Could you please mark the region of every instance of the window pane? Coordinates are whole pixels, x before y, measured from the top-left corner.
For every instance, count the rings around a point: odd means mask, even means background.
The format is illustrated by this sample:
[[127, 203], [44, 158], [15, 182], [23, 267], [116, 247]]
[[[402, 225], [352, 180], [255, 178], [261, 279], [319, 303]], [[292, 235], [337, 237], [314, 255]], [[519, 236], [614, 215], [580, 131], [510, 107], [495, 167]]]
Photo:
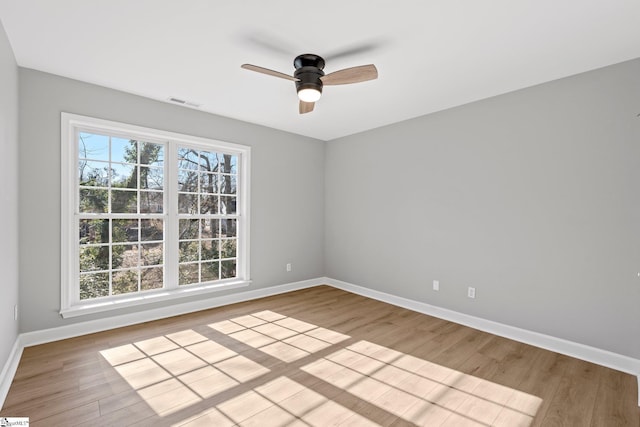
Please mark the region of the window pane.
[[218, 158], [219, 154], [214, 152], [201, 151], [199, 154], [199, 162], [201, 171], [209, 172], [213, 172], [217, 171], [218, 167]]
[[140, 142], [140, 164], [157, 166], [162, 168], [164, 159], [164, 148], [162, 144], [159, 144], [147, 142]]
[[198, 239], [198, 228], [199, 220], [195, 219], [180, 219], [179, 224], [179, 240], [194, 239]]
[[236, 228], [237, 220], [235, 219], [225, 219], [221, 220], [221, 232], [220, 236], [223, 237], [236, 237], [237, 235]]
[[200, 176], [200, 191], [203, 193], [215, 194], [219, 192], [218, 185], [218, 174], [202, 173]]
[[235, 214], [237, 213], [237, 209], [236, 205], [237, 201], [237, 198], [233, 196], [222, 196], [220, 197], [221, 207], [221, 213], [226, 214]]
[[223, 158], [223, 163], [220, 168], [221, 173], [226, 173], [237, 174], [237, 167], [238, 157], [235, 155], [224, 155]]
[[79, 194], [79, 213], [103, 213], [107, 212], [108, 204], [108, 190], [81, 188]]
[[190, 241], [188, 242], [179, 242], [179, 261], [181, 262], [194, 261], [198, 261], [198, 241]]
[[205, 282], [219, 280], [219, 262], [210, 262], [206, 263], [201, 263], [201, 282]]
[[178, 170], [178, 190], [184, 192], [194, 192], [194, 193], [198, 191], [198, 173], [194, 171], [184, 170]]
[[235, 175], [220, 175], [220, 183], [221, 193], [226, 194], [236, 194], [237, 190], [237, 180]]
[[141, 219], [141, 241], [159, 241], [163, 240], [164, 232], [164, 223], [162, 219]]
[[79, 222], [79, 243], [82, 244], [109, 243], [109, 220], [105, 219], [81, 219]]
[[124, 139], [123, 138], [111, 137], [111, 162], [127, 163], [131, 163], [133, 164], [137, 163], [137, 154], [138, 146], [137, 141]]
[[79, 253], [80, 272], [84, 272], [102, 270], [109, 270], [109, 265], [108, 261], [109, 257], [109, 247], [105, 245], [106, 246], [95, 246], [81, 247]]
[[205, 261], [206, 260], [214, 260], [219, 258], [219, 249], [218, 245], [219, 245], [217, 240], [204, 240], [206, 241], [201, 241], [200, 245], [201, 249], [201, 260]]
[[134, 219], [114, 219], [112, 222], [112, 242], [134, 242], [138, 241], [138, 220]]
[[193, 170], [197, 170], [199, 165], [198, 154], [195, 150], [188, 148], [178, 148], [178, 168], [182, 169]]
[[218, 214], [218, 203], [219, 197], [212, 195], [200, 195], [200, 214]]
[[140, 166], [140, 189], [163, 190], [163, 169], [154, 167]]
[[163, 192], [140, 191], [140, 213], [163, 213]]
[[178, 197], [178, 209], [179, 213], [184, 214], [197, 214], [197, 202], [198, 198], [197, 194], [185, 194], [181, 193]]
[[145, 266], [152, 265], [163, 265], [163, 243], [150, 243], [141, 245], [141, 264]]
[[79, 135], [78, 153], [80, 158], [107, 161], [109, 160], [109, 138], [108, 136], [93, 134], [85, 132], [80, 132]]
[[117, 188], [137, 188], [137, 167], [134, 165], [115, 163], [111, 163], [111, 186]]
[[223, 279], [236, 277], [236, 261], [234, 260], [227, 260], [225, 261], [221, 261], [221, 278]]
[[138, 291], [138, 270], [127, 270], [123, 271], [113, 272], [113, 295], [129, 293]]
[[208, 239], [217, 238], [219, 235], [219, 220], [215, 219], [201, 219], [201, 230], [203, 239]]
[[137, 213], [137, 191], [115, 190], [111, 190], [111, 213]]
[[83, 300], [93, 298], [101, 297], [109, 295], [109, 273], [96, 273], [92, 274], [80, 274], [80, 299]]
[[108, 187], [109, 171], [109, 164], [105, 162], [98, 162], [94, 161], [80, 160], [78, 163], [78, 173], [79, 185], [84, 186], [91, 186]]
[[220, 258], [232, 258], [236, 257], [236, 252], [237, 240], [235, 239], [229, 239], [227, 240], [222, 240], [220, 245], [221, 249], [221, 254]]
[[112, 245], [112, 269], [127, 268], [131, 268], [139, 266], [138, 251], [138, 245]]
[[141, 270], [141, 290], [161, 289], [163, 286], [163, 267], [155, 267]]
[[199, 266], [198, 262], [193, 264], [179, 264], [179, 285], [185, 285], [197, 283], [199, 282]]

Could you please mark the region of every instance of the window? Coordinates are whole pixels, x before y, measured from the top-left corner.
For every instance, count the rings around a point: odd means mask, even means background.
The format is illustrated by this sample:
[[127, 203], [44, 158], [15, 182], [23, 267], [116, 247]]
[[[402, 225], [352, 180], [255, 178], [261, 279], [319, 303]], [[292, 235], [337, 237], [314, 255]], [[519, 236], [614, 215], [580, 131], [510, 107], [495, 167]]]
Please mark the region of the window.
[[62, 118], [62, 286], [61, 312], [65, 317], [177, 297], [183, 295], [248, 285], [249, 280], [248, 219], [249, 147], [63, 113]]

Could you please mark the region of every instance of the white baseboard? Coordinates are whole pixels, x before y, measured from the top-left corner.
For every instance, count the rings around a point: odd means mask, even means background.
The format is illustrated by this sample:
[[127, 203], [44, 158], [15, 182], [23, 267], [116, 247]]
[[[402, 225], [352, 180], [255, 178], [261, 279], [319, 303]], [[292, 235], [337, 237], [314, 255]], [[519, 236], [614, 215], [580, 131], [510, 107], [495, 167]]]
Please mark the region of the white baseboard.
[[7, 396], [12, 382], [18, 367], [24, 346], [22, 343], [20, 335], [18, 336], [15, 341], [9, 356], [0, 374], [0, 409], [2, 409], [5, 400]]
[[26, 347], [159, 319], [270, 296], [312, 287], [324, 284], [356, 294], [474, 328], [490, 333], [601, 365], [637, 376], [639, 394], [638, 403], [640, 407], [640, 360], [577, 343], [476, 317], [337, 280], [324, 277], [243, 292], [134, 313], [79, 323], [38, 331], [23, 333], [17, 338], [9, 358], [0, 376], [0, 407], [1, 409], [16, 371], [24, 347]]
[[242, 292], [185, 303], [177, 304], [165, 307], [89, 321], [21, 334], [23, 345], [26, 347], [89, 334], [131, 325], [199, 311], [221, 306], [242, 302], [320, 285], [324, 283], [324, 278], [319, 278]]
[[353, 293], [418, 312], [474, 328], [486, 332], [559, 353], [607, 367], [636, 376], [638, 380], [638, 404], [640, 407], [640, 360], [600, 349], [539, 333], [499, 323], [424, 303], [404, 298], [345, 282], [325, 277], [325, 284]]
[[131, 325], [199, 311], [207, 309], [261, 298], [325, 284], [324, 278], [318, 278], [243, 292], [164, 307], [145, 311], [67, 325], [53, 328], [20, 334], [17, 338], [9, 358], [0, 375], [0, 409], [2, 408], [17, 369], [23, 349], [27, 347], [103, 331]]

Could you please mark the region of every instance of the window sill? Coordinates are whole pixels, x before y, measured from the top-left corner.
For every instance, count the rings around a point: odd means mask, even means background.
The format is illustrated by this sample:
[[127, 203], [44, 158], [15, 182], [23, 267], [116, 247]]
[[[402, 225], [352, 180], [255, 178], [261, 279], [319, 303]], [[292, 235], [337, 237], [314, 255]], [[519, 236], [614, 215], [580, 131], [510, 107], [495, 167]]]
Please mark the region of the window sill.
[[213, 284], [195, 287], [191, 287], [153, 292], [147, 292], [135, 295], [123, 297], [113, 298], [106, 300], [87, 302], [61, 309], [60, 313], [63, 318], [69, 318], [115, 310], [123, 308], [155, 303], [165, 301], [175, 300], [189, 296], [206, 294], [241, 288], [249, 286], [251, 281], [244, 281], [228, 282], [221, 284]]

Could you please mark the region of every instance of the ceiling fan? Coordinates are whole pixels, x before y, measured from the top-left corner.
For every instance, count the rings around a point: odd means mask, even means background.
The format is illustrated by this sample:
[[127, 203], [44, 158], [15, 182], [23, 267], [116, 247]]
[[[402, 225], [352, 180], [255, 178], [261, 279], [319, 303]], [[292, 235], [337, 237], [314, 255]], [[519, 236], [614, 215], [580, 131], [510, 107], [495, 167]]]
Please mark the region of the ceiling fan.
[[375, 65], [371, 64], [347, 68], [327, 74], [324, 73], [325, 60], [320, 56], [313, 54], [303, 54], [298, 56], [294, 60], [294, 64], [295, 70], [292, 76], [276, 71], [250, 64], [242, 64], [242, 68], [295, 82], [297, 93], [300, 100], [299, 105], [299, 113], [304, 114], [313, 111], [315, 103], [320, 99], [324, 85], [337, 85], [357, 83], [375, 79], [379, 76]]

